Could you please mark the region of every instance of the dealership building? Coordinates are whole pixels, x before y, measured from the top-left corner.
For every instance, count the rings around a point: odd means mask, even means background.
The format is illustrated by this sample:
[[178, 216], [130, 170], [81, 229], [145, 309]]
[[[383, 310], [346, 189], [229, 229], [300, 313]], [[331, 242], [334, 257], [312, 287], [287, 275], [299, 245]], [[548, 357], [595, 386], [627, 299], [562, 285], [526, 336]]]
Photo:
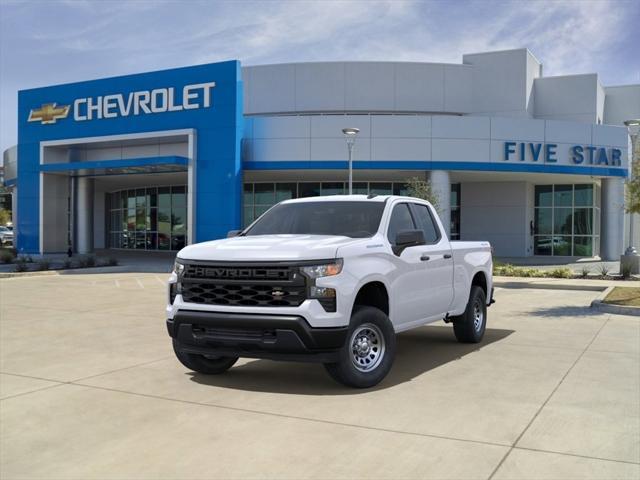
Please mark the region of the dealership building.
[[17, 250], [31, 254], [94, 251], [100, 249], [177, 250], [186, 244], [224, 237], [228, 231], [248, 224], [273, 205], [283, 199], [345, 193], [348, 149], [341, 129], [359, 128], [354, 150], [354, 193], [404, 194], [409, 177], [431, 180], [440, 215], [453, 240], [490, 240], [498, 257], [548, 256], [617, 259], [629, 243], [629, 216], [624, 213], [624, 183], [630, 168], [630, 141], [624, 120], [640, 118], [640, 85], [603, 87], [597, 74], [544, 77], [542, 64], [526, 49], [464, 55], [461, 64], [392, 62], [329, 62], [244, 66], [232, 61], [24, 90], [18, 93], [18, 145], [4, 152], [4, 184], [12, 188]]

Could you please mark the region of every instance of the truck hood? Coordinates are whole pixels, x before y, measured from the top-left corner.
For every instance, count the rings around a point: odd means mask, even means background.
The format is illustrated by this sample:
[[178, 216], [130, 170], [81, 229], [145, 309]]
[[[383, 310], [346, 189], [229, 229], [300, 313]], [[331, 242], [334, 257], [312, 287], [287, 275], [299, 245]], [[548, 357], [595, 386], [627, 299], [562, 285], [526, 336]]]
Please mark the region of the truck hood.
[[341, 236], [311, 235], [260, 235], [256, 236], [237, 237], [200, 243], [188, 246], [181, 250], [178, 254], [178, 258], [187, 260], [220, 261], [257, 261], [261, 262], [276, 261], [290, 261], [324, 259], [336, 258], [337, 249], [342, 246], [362, 240]]

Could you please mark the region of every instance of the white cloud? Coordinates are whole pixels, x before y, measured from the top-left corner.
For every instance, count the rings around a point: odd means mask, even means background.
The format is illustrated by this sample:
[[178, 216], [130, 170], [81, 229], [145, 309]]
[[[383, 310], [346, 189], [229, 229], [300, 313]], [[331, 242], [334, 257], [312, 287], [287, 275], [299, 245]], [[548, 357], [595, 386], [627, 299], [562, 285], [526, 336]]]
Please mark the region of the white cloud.
[[364, 0], [214, 1], [73, 1], [59, 2], [0, 2], [0, 149], [15, 143], [16, 89], [21, 88], [236, 58], [247, 64], [279, 62], [330, 60], [368, 60], [423, 61], [460, 63], [463, 53], [527, 47], [543, 62], [545, 75], [599, 72], [605, 84], [640, 81], [637, 48], [640, 43], [640, 1], [538, 0], [504, 2]]

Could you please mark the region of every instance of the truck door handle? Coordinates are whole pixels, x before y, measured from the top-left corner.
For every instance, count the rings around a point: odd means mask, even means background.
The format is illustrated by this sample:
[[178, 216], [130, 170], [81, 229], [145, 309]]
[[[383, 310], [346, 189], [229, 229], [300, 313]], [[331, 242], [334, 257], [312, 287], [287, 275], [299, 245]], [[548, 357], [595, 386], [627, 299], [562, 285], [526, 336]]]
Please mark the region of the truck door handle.
[[430, 256], [426, 255], [422, 255], [420, 258], [421, 261], [428, 261], [430, 260]]
[[445, 259], [449, 259], [453, 256], [450, 254], [444, 254], [443, 258]]

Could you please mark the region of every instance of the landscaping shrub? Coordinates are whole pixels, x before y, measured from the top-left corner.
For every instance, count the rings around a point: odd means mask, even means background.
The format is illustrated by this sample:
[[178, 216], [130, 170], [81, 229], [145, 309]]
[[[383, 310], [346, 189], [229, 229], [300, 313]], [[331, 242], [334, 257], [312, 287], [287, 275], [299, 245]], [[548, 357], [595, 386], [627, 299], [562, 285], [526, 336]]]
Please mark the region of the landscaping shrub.
[[24, 272], [28, 270], [28, 268], [25, 261], [21, 259], [17, 259], [15, 263], [15, 267], [14, 271], [17, 272]]
[[589, 267], [585, 266], [583, 266], [580, 274], [581, 278], [587, 278], [591, 271]]
[[4, 264], [7, 264], [12, 263], [15, 257], [12, 253], [11, 251], [5, 250], [0, 253], [0, 262]]
[[41, 271], [44, 271], [49, 270], [50, 266], [50, 261], [46, 259], [42, 259], [37, 262], [37, 269]]
[[604, 278], [606, 278], [607, 277], [610, 270], [608, 266], [607, 265], [603, 263], [604, 264], [601, 264], [599, 269], [600, 275]]
[[628, 279], [631, 277], [632, 273], [632, 265], [629, 263], [625, 262], [621, 263], [621, 270], [620, 272], [623, 279]]
[[118, 265], [118, 261], [117, 258], [113, 257], [110, 257], [107, 261], [107, 265], [110, 266], [116, 266]]
[[573, 278], [573, 272], [570, 268], [566, 267], [560, 267], [562, 268], [557, 268], [549, 272], [549, 276], [553, 277], [554, 278]]
[[65, 259], [62, 265], [63, 270], [64, 269], [69, 269], [73, 267], [73, 262], [69, 259]]

